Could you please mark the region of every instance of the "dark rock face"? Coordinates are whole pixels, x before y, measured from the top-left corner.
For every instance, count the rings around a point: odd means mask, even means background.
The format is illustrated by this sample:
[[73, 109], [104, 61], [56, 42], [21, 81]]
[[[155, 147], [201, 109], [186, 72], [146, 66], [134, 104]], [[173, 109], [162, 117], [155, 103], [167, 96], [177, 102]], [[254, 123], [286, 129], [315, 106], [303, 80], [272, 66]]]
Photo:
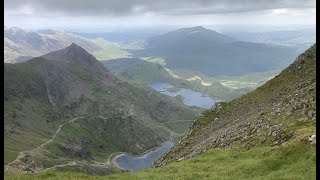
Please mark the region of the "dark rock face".
[[73, 152], [74, 156], [82, 158], [90, 158], [90, 152], [88, 152], [85, 148], [81, 147], [79, 147], [73, 150], [75, 151]]

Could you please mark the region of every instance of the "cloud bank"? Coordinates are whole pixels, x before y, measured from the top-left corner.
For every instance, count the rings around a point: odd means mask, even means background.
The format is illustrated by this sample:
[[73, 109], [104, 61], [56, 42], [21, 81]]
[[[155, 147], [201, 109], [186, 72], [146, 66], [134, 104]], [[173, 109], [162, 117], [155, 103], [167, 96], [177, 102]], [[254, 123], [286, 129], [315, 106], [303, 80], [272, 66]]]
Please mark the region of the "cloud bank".
[[[101, 23], [109, 26], [113, 25], [121, 25], [120, 21], [137, 26], [143, 26], [147, 25], [152, 26], [165, 24], [166, 22], [170, 25], [179, 24], [189, 24], [185, 21], [195, 21], [201, 23], [209, 23], [209, 21], [220, 24], [224, 22], [230, 24], [242, 21], [245, 23], [255, 23], [250, 21], [250, 17], [259, 18], [268, 24], [277, 15], [279, 19], [274, 21], [277, 24], [298, 24], [303, 23], [303, 19], [306, 20], [305, 24], [315, 23], [315, 12], [316, 0], [196, 0], [135, 0], [4, 0], [5, 19], [5, 23], [21, 25], [23, 21], [29, 22], [29, 26], [39, 25], [44, 22], [48, 24], [54, 24], [62, 26], [67, 25], [66, 21], [70, 22], [70, 25], [79, 26], [84, 26], [84, 20], [88, 20], [87, 25], [94, 25], [93, 21], [95, 20]], [[191, 26], [195, 22], [190, 22]]]

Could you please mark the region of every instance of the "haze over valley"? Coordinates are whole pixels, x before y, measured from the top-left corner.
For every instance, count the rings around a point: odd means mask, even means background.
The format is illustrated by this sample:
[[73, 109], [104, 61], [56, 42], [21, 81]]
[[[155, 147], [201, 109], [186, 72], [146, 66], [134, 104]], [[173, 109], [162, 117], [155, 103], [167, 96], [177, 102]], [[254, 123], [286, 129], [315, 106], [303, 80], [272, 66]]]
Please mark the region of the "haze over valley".
[[110, 0], [74, 1], [5, 0], [4, 47], [4, 165], [5, 179], [227, 179], [315, 179], [316, 171], [316, 95], [316, 57], [315, 0], [299, 1], [218, 1], [145, 1]]

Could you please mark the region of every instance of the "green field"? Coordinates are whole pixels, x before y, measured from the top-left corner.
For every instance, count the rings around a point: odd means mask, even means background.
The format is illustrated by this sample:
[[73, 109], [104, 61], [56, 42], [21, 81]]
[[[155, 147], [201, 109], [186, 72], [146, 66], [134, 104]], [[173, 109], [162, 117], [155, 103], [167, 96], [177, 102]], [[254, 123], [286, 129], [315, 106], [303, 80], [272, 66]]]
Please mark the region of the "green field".
[[100, 47], [101, 49], [91, 52], [98, 60], [105, 60], [119, 58], [129, 57], [132, 55], [126, 51], [122, 49], [120, 45], [116, 43], [106, 41], [106, 40], [100, 38], [91, 40], [89, 40]]

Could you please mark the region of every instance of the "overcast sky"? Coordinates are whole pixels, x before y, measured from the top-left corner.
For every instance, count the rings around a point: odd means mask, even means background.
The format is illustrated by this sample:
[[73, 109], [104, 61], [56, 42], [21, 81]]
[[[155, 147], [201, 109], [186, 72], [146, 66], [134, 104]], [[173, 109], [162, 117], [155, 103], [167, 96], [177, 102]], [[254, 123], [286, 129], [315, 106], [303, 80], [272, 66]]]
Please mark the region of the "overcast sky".
[[185, 27], [202, 25], [206, 27], [225, 26], [280, 26], [285, 27], [294, 26], [315, 25], [316, 21], [316, 0], [196, 0], [95, 0], [4, 0], [4, 22], [7, 27], [18, 27], [32, 29], [50, 28], [70, 30], [71, 29], [107, 29], [111, 30], [119, 28], [170, 27]]

